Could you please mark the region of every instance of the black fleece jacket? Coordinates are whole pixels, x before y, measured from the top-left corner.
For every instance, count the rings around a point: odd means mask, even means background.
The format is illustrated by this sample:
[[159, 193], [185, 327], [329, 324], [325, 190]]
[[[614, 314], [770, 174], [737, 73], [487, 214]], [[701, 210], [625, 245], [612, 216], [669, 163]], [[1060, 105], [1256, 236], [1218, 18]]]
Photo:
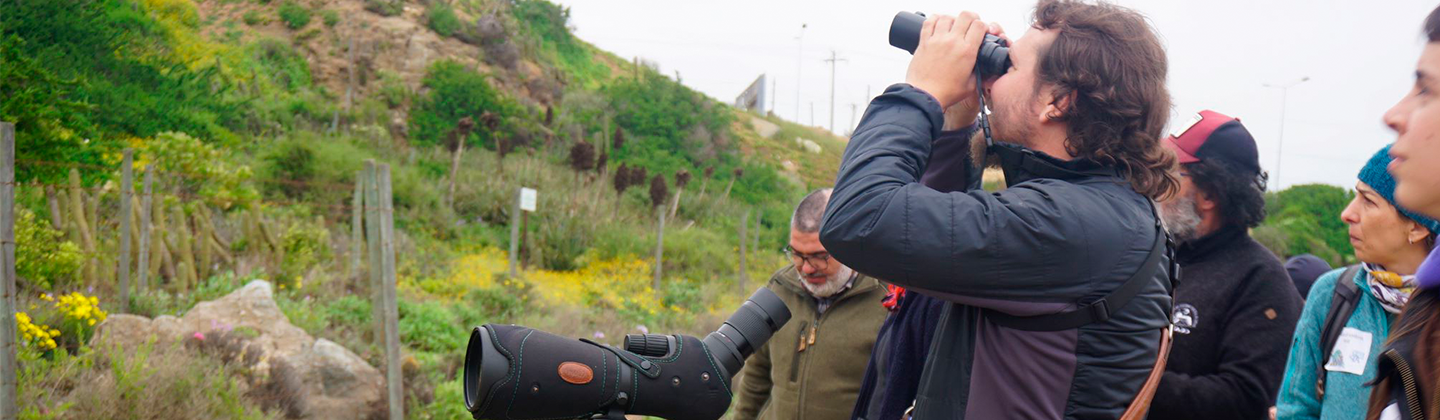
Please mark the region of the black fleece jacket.
[[1292, 336], [1303, 303], [1280, 261], [1239, 227], [1225, 227], [1201, 239], [1181, 245], [1177, 251], [1177, 260], [1182, 268], [1175, 302], [1173, 346], [1165, 373], [1154, 398], [1149, 417], [1153, 420], [1186, 419], [1268, 419], [1268, 408], [1273, 405], [1282, 380]]

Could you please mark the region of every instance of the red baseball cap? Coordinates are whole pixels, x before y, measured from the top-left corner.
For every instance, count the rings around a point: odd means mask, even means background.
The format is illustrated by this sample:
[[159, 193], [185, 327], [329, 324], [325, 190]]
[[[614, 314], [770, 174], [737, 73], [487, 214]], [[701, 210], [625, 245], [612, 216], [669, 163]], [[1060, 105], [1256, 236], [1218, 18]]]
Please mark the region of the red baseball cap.
[[1254, 139], [1241, 123], [1239, 119], [1205, 109], [1174, 128], [1166, 139], [1165, 144], [1175, 152], [1181, 164], [1186, 164], [1215, 159], [1223, 160], [1241, 170], [1258, 175], [1261, 171], [1258, 159], [1258, 152]]

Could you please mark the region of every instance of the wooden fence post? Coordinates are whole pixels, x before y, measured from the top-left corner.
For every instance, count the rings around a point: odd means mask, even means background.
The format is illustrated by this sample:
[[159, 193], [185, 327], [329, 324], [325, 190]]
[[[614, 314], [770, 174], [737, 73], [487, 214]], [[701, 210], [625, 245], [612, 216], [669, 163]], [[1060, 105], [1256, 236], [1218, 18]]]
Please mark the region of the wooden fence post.
[[15, 305], [17, 291], [16, 282], [13, 203], [15, 178], [14, 167], [14, 125], [10, 123], [0, 123], [0, 344], [0, 376], [0, 419], [7, 420], [16, 419], [18, 415], [17, 396], [17, 368], [16, 355], [18, 350]]
[[364, 172], [365, 210], [365, 218], [364, 222], [366, 230], [369, 268], [368, 272], [369, 282], [369, 288], [372, 300], [372, 321], [375, 328], [373, 336], [374, 343], [383, 345], [385, 334], [383, 325], [384, 315], [384, 303], [381, 286], [383, 274], [381, 268], [380, 224], [379, 190], [377, 184], [376, 165], [374, 160], [366, 160]]
[[95, 243], [86, 219], [86, 212], [82, 196], [80, 175], [77, 169], [72, 167], [69, 174], [69, 186], [72, 223], [79, 236], [84, 253], [91, 257], [85, 262], [84, 275], [87, 284], [94, 285], [96, 281], [97, 271], [95, 266], [97, 261], [94, 257], [96, 253]]
[[364, 235], [362, 213], [364, 205], [363, 197], [364, 175], [363, 170], [356, 173], [354, 193], [352, 199], [352, 209], [350, 247], [351, 255], [350, 273], [352, 278], [359, 278], [362, 268], [362, 259], [361, 255], [363, 246]]
[[746, 288], [746, 283], [748, 283], [746, 267], [746, 250], [747, 234], [746, 229], [748, 225], [748, 219], [750, 211], [748, 207], [743, 214], [739, 227], [739, 269], [737, 282], [740, 293], [743, 295]]
[[377, 170], [377, 178], [379, 186], [381, 222], [380, 224], [381, 236], [383, 283], [382, 287], [385, 304], [384, 320], [386, 353], [386, 371], [390, 420], [403, 420], [404, 401], [403, 396], [400, 343], [398, 333], [398, 304], [396, 290], [397, 285], [393, 222], [394, 207], [391, 186], [390, 167], [386, 164], [379, 164]]
[[123, 153], [120, 209], [119, 218], [121, 219], [119, 251], [120, 252], [117, 273], [119, 278], [120, 296], [120, 313], [129, 313], [130, 300], [131, 240], [131, 231], [132, 227], [131, 220], [131, 198], [133, 191], [133, 150], [126, 148]]
[[653, 207], [658, 214], [658, 220], [657, 243], [654, 266], [654, 272], [653, 289], [657, 295], [660, 295], [661, 278], [662, 280], [664, 237], [665, 211], [662, 205]]
[[151, 237], [151, 216], [153, 173], [153, 167], [146, 165], [142, 189], [141, 204], [139, 210], [140, 217], [139, 234], [137, 281], [138, 291], [143, 292], [147, 291], [149, 274], [149, 257], [152, 252], [150, 243]]
[[752, 235], [753, 243], [750, 249], [754, 252], [759, 252], [760, 248], [760, 241], [763, 231], [762, 226], [763, 208], [761, 209], [756, 209], [756, 215], [754, 229]]
[[519, 249], [519, 235], [522, 222], [521, 195], [523, 188], [517, 188], [515, 198], [513, 211], [510, 218], [511, 232], [509, 255], [509, 277], [513, 278], [517, 277], [517, 264]]
[[52, 227], [58, 231], [63, 231], [64, 229], [63, 218], [60, 212], [60, 208], [54, 187], [47, 184], [44, 189], [47, 201]]

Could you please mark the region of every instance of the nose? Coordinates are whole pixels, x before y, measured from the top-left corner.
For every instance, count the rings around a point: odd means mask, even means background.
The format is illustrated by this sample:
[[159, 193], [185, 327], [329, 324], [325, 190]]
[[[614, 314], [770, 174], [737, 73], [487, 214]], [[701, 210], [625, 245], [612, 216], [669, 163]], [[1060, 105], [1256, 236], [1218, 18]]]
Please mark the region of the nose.
[[1360, 217], [1358, 213], [1357, 206], [1358, 196], [1356, 199], [1351, 201], [1342, 212], [1340, 216], [1343, 222], [1349, 225], [1356, 225], [1360, 223]]
[[1409, 112], [1407, 104], [1409, 100], [1409, 95], [1390, 108], [1383, 116], [1382, 119], [1383, 123], [1402, 136], [1405, 132], [1408, 124], [1408, 116]]
[[813, 265], [806, 261], [801, 261], [800, 271], [803, 273], [808, 275], [813, 273], [818, 270]]

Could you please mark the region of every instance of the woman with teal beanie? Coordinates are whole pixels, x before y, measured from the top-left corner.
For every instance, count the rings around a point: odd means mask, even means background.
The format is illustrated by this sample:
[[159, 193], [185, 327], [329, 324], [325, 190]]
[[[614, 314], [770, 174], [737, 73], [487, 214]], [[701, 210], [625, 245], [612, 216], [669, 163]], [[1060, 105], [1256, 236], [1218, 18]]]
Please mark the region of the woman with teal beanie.
[[[1416, 285], [1414, 274], [1434, 246], [1440, 222], [1397, 206], [1394, 199], [1395, 180], [1386, 170], [1391, 161], [1388, 146], [1375, 154], [1359, 173], [1355, 196], [1340, 216], [1349, 227], [1350, 240], [1362, 265], [1353, 277], [1340, 279], [1346, 268], [1331, 271], [1318, 279], [1311, 289], [1296, 329], [1277, 405], [1277, 419], [1364, 419], [1371, 391], [1368, 384], [1376, 375], [1376, 358], [1380, 355], [1393, 322], [1407, 302]], [[1322, 350], [1319, 337], [1339, 281], [1355, 282], [1361, 296], [1333, 348]], [[1317, 367], [1324, 364], [1323, 391], [1318, 386]]]

